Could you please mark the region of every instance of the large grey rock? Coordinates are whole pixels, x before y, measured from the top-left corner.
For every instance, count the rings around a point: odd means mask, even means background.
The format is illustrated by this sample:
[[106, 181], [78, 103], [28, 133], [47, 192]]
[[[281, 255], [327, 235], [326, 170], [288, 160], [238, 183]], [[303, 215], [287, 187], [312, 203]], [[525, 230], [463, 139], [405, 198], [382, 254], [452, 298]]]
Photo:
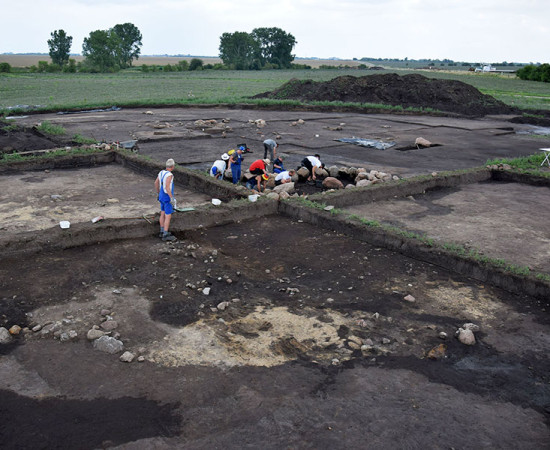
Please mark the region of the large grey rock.
[[285, 183], [275, 187], [273, 190], [273, 192], [280, 194], [281, 192], [285, 192], [289, 194], [293, 193], [295, 190], [295, 186], [294, 182], [288, 182], [290, 183]]
[[91, 341], [93, 341], [105, 335], [105, 332], [95, 329], [90, 329], [87, 334], [87, 339]]
[[10, 343], [13, 339], [13, 338], [10, 333], [6, 328], [2, 327], [0, 327], [0, 344], [6, 344]]
[[302, 168], [298, 169], [297, 174], [300, 179], [307, 179], [310, 175], [310, 173], [308, 169], [304, 167], [300, 167]]
[[360, 180], [368, 179], [369, 175], [369, 174], [363, 171], [364, 172], [359, 172], [356, 178], [355, 177], [355, 182], [362, 181]]
[[420, 147], [429, 147], [433, 144], [431, 142], [426, 139], [422, 137], [418, 137], [415, 141], [415, 146]]
[[373, 181], [366, 179], [362, 179], [364, 180], [361, 180], [356, 183], [356, 187], [362, 187], [369, 186], [373, 184]]
[[124, 345], [121, 341], [109, 336], [103, 336], [95, 340], [93, 344], [95, 349], [103, 352], [111, 354], [115, 354], [120, 352], [124, 349]]
[[267, 198], [275, 200], [279, 200], [280, 195], [276, 192], [271, 192], [267, 194]]
[[328, 168], [329, 175], [332, 177], [338, 177], [339, 173], [339, 168], [336, 166], [332, 166]]
[[477, 342], [476, 341], [474, 334], [471, 329], [467, 329], [459, 328], [458, 333], [458, 340], [462, 343], [466, 345], [473, 345]]
[[332, 177], [328, 177], [324, 179], [322, 183], [324, 188], [331, 189], [343, 189], [344, 187], [342, 182], [336, 178]]
[[316, 177], [318, 177], [325, 178], [329, 176], [328, 172], [326, 170], [319, 167], [315, 169], [315, 173]]
[[118, 327], [118, 323], [116, 321], [112, 320], [107, 320], [100, 325], [103, 330], [107, 331], [111, 331], [117, 328]]

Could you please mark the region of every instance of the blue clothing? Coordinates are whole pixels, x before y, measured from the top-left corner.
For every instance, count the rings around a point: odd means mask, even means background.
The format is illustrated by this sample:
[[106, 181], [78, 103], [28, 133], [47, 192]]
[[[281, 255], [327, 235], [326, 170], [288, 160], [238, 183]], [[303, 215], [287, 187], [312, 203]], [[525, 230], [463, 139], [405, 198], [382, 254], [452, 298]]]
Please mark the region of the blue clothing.
[[238, 184], [241, 178], [241, 166], [243, 159], [242, 155], [236, 153], [232, 156], [231, 160], [231, 164], [232, 180], [233, 184]]
[[[273, 163], [274, 167], [273, 172], [278, 174], [284, 171], [285, 171], [283, 163], [283, 162], [278, 158], [273, 161]], [[279, 167], [275, 167], [275, 165], [280, 166], [280, 169]]]
[[[169, 194], [166, 191], [165, 183], [166, 179], [169, 175], [173, 175], [171, 171], [166, 170], [162, 170], [158, 175], [158, 177], [160, 184], [158, 199], [161, 205], [161, 211], [163, 211], [168, 215], [173, 213], [173, 208], [170, 202], [171, 198]], [[173, 198], [174, 188], [173, 177], [172, 177], [170, 189]]]
[[166, 215], [169, 215], [173, 213], [173, 207], [170, 201], [164, 202], [166, 201], [162, 201], [158, 200], [160, 201], [161, 209]]

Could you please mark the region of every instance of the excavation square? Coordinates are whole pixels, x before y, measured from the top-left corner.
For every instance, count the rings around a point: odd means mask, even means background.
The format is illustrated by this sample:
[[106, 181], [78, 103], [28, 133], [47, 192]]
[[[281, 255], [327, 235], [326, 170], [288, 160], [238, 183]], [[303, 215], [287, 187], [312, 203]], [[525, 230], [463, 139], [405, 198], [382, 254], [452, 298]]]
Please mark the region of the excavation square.
[[451, 243], [460, 245], [467, 249], [475, 249], [482, 254], [494, 259], [502, 259], [519, 266], [526, 266], [537, 272], [549, 273], [550, 247], [550, 211], [547, 206], [550, 193], [550, 188], [545, 186], [535, 186], [518, 183], [496, 182], [492, 181], [462, 185], [456, 188], [443, 188], [429, 191], [424, 194], [360, 205], [348, 206], [345, 210], [366, 219], [397, 226], [403, 229], [421, 234], [433, 239], [440, 243]]

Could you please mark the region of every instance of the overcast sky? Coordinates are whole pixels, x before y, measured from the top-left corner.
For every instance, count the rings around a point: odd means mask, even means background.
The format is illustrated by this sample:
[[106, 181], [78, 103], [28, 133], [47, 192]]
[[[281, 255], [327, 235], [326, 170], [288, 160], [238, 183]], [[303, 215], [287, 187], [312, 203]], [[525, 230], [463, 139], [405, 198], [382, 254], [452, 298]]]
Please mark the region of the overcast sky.
[[258, 27], [278, 27], [294, 35], [297, 41], [294, 53], [299, 57], [327, 57], [352, 58], [371, 57], [416, 59], [427, 58], [475, 62], [550, 62], [550, 0], [255, 0], [50, 0], [0, 0], [0, 53], [10, 52], [17, 53], [48, 52], [47, 40], [53, 30], [64, 29], [73, 39], [72, 53], [81, 53], [83, 40], [91, 31], [110, 28], [116, 24], [130, 22], [139, 28], [143, 36], [142, 55], [159, 54], [186, 54], [217, 57], [220, 35], [225, 32], [248, 31]]

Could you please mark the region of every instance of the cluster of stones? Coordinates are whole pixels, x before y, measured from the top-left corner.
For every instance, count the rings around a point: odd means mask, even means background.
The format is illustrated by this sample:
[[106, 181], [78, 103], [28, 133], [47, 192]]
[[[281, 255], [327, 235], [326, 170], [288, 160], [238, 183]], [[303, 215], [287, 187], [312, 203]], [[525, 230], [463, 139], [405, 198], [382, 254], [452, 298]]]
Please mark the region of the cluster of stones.
[[[93, 325], [91, 329], [89, 329], [86, 335], [88, 341], [92, 342], [93, 347], [97, 350], [111, 354], [117, 354], [122, 353], [119, 359], [121, 362], [132, 363], [136, 358], [136, 354], [129, 351], [124, 351], [124, 344], [120, 339], [120, 333], [115, 331], [118, 327], [118, 322], [114, 320], [112, 312], [107, 309], [102, 309], [99, 314], [101, 318], [101, 323], [98, 325]], [[141, 362], [145, 361], [145, 357], [141, 355], [137, 357], [137, 361]], [[140, 349], [138, 353], [143, 353], [146, 349]]]
[[[0, 327], [0, 343], [5, 344], [12, 342], [14, 337], [22, 333], [27, 334], [31, 333], [40, 337], [45, 338], [50, 336], [62, 342], [74, 341], [78, 339], [78, 332], [71, 327], [75, 321], [73, 316], [68, 315], [60, 321], [48, 321], [44, 323], [39, 323], [35, 321], [31, 321], [27, 327], [22, 327], [16, 324], [7, 329], [3, 327]], [[27, 316], [32, 319], [32, 313], [28, 313]]]
[[508, 164], [504, 164], [500, 163], [502, 164], [488, 165], [486, 167], [491, 170], [497, 170], [502, 171], [506, 170], [510, 170], [513, 168]]
[[[344, 184], [339, 180], [344, 179], [352, 181], [345, 186], [346, 189], [369, 186], [393, 180], [399, 180], [398, 176], [375, 170], [368, 171], [365, 168], [343, 167], [332, 166], [327, 169], [316, 168], [316, 177], [321, 180], [324, 188], [328, 190], [333, 189], [335, 190], [344, 188]], [[310, 172], [306, 167], [301, 167], [292, 178], [291, 182], [275, 186], [275, 175], [271, 174], [267, 184], [265, 194], [268, 198], [281, 199], [285, 199], [294, 196], [298, 196], [295, 192], [295, 182], [308, 180]], [[247, 171], [243, 176], [244, 180], [248, 180], [254, 176]], [[230, 170], [225, 177], [230, 178]]]

